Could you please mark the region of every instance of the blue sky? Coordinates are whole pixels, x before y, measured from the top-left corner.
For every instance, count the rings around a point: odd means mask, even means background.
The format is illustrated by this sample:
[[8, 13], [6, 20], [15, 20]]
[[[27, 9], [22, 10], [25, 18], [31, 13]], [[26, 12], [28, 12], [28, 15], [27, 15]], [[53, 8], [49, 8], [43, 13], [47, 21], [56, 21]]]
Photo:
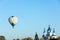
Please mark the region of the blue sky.
[[[40, 38], [42, 36], [43, 30], [45, 27], [47, 29], [49, 24], [50, 24], [52, 29], [55, 28], [56, 32], [56, 35], [60, 35], [60, 30], [59, 32], [60, 28], [60, 1], [58, 0], [0, 0], [0, 25], [1, 23], [0, 28], [0, 35], [1, 35], [5, 36], [7, 40], [10, 40], [14, 38], [20, 38], [29, 37], [33, 37], [34, 39], [35, 33], [36, 32], [37, 32]], [[16, 24], [14, 29], [11, 28], [13, 27], [9, 24], [8, 19], [10, 16], [13, 16], [11, 15], [16, 16], [17, 16], [19, 20], [20, 21]]]

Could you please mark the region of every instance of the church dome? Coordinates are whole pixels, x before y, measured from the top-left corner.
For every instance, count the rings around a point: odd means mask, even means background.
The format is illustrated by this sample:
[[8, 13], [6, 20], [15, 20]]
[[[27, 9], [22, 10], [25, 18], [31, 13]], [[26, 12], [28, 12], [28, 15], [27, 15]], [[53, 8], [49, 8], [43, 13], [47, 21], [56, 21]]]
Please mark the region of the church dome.
[[52, 32], [51, 31], [50, 25], [47, 30], [48, 33]]

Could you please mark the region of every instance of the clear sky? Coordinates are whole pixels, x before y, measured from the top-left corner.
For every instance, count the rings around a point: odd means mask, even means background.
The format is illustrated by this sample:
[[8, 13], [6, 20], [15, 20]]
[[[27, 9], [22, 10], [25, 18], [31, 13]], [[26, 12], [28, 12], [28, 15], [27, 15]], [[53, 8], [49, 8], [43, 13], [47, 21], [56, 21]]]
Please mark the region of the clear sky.
[[[60, 30], [59, 32], [60, 28], [60, 1], [58, 0], [0, 0], [0, 35], [1, 35], [5, 36], [7, 40], [10, 40], [14, 38], [21, 38], [19, 39], [26, 37], [33, 37], [34, 39], [35, 33], [36, 32], [37, 32], [39, 36], [40, 39], [41, 37], [44, 29], [45, 27], [47, 31], [47, 29], [49, 24], [50, 24], [52, 29], [55, 28], [56, 32], [56, 36], [57, 34], [59, 37], [60, 33]], [[17, 16], [19, 20], [20, 21], [16, 24], [14, 29], [12, 29], [12, 27], [8, 21], [8, 18], [13, 15], [13, 16]]]

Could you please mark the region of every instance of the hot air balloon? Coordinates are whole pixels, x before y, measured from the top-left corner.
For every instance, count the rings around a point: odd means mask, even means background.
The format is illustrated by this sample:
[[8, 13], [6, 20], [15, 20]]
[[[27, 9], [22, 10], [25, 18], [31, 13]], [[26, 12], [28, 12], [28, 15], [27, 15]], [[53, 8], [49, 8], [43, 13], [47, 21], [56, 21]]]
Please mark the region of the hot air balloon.
[[14, 29], [14, 27], [17, 23], [18, 22], [18, 18], [15, 16], [11, 16], [11, 18], [10, 16], [8, 20], [9, 22], [12, 26]]

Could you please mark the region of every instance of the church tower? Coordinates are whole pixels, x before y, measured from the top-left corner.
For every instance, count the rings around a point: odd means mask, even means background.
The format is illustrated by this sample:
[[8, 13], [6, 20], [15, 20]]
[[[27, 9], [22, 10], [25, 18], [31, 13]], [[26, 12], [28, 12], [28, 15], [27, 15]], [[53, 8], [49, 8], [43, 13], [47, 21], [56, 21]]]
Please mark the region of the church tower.
[[43, 40], [47, 40], [45, 28], [44, 29], [42, 37], [45, 39]]
[[57, 37], [55, 33], [55, 27], [53, 30], [52, 38], [55, 38], [56, 40]]
[[44, 27], [43, 36], [41, 37], [46, 37], [46, 34], [45, 29]]
[[55, 28], [53, 28], [53, 32], [52, 36], [56, 36], [55, 32]]
[[49, 26], [47, 30], [47, 36], [50, 36], [51, 30], [50, 25], [47, 26]]

